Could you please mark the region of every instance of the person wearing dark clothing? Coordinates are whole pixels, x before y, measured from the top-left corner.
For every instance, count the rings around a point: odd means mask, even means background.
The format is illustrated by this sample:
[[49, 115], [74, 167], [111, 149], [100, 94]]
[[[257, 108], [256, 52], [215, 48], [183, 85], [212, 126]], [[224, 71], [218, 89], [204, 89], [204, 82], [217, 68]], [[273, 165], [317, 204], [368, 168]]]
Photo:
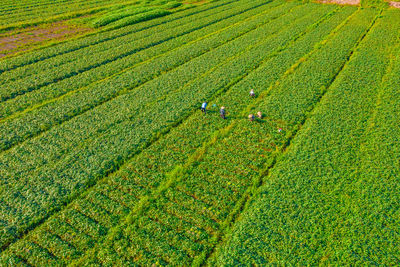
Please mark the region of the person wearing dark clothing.
[[225, 107], [221, 107], [220, 112], [220, 117], [223, 119], [227, 118], [225, 116], [226, 112], [225, 111]]

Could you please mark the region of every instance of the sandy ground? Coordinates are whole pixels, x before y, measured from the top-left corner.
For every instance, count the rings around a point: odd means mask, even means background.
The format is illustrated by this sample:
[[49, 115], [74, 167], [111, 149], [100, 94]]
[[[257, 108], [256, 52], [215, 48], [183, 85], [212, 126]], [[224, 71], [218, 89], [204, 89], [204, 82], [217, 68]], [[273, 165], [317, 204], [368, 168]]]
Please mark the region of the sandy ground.
[[323, 0], [319, 2], [323, 3], [327, 3], [343, 5], [358, 5], [360, 4], [360, 0]]
[[398, 2], [390, 1], [389, 4], [390, 6], [396, 8], [400, 8], [400, 2]]
[[31, 27], [26, 29], [22, 32], [11, 32], [5, 33], [0, 35], [0, 58], [11, 54], [15, 54], [21, 52], [50, 41], [66, 39], [92, 30], [89, 28], [85, 28], [77, 26], [69, 25], [64, 22], [57, 22], [52, 24], [44, 26]]

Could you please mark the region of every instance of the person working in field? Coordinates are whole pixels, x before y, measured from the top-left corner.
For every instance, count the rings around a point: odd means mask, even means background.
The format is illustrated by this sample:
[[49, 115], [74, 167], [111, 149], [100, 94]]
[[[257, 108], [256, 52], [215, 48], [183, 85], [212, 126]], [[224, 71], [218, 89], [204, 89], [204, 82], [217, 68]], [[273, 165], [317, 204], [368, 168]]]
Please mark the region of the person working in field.
[[254, 121], [255, 117], [253, 114], [249, 114], [248, 117], [250, 121]]
[[262, 114], [259, 110], [259, 112], [257, 112], [257, 117], [260, 119], [262, 119]]
[[250, 93], [250, 97], [255, 97], [255, 94], [253, 89], [251, 89], [249, 95]]
[[204, 101], [201, 107], [201, 111], [205, 114], [206, 114], [206, 108], [208, 103], [205, 101]]
[[225, 116], [226, 112], [225, 111], [225, 107], [222, 106], [220, 110], [220, 117], [223, 119], [227, 118]]

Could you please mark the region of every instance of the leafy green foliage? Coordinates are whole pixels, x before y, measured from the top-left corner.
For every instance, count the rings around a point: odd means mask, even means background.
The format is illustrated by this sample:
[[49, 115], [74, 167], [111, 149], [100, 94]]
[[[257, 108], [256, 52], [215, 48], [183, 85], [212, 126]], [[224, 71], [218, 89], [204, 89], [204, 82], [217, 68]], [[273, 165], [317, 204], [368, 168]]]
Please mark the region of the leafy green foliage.
[[[229, 86], [252, 69], [254, 65], [261, 61], [267, 48], [279, 47], [305, 28], [312, 21], [317, 19], [315, 15], [308, 14], [313, 5], [302, 8], [303, 14], [298, 14], [304, 26], [294, 31], [288, 27], [277, 36], [273, 35], [266, 39], [259, 39], [263, 33], [266, 37], [270, 32], [266, 30], [275, 31], [283, 27], [277, 23], [274, 28], [269, 26], [261, 27], [255, 31], [206, 54], [166, 75], [129, 94], [119, 97], [113, 101], [69, 122], [46, 133], [46, 135], [29, 141], [47, 146], [57, 143], [60, 137], [68, 133], [69, 142], [62, 147], [54, 147], [43, 157], [39, 158], [33, 155], [24, 154], [25, 163], [8, 169], [2, 170], [2, 175], [7, 179], [7, 190], [21, 190], [28, 185], [23, 182], [36, 177], [42, 177], [46, 182], [38, 184], [37, 190], [47, 189], [49, 193], [47, 199], [40, 197], [41, 204], [34, 206], [36, 212], [40, 218], [43, 213], [51, 212], [50, 207], [57, 207], [61, 201], [56, 195], [61, 194], [65, 196], [79, 192], [99, 177], [121, 164], [122, 159], [126, 158], [140, 150], [144, 142], [149, 141], [155, 133], [172, 124], [181, 117], [183, 113], [192, 111], [194, 107], [193, 103], [199, 103], [202, 98], [212, 95]], [[31, 144], [25, 143], [20, 147], [15, 148], [3, 154], [2, 160], [11, 159], [23, 151], [25, 146]], [[45, 164], [39, 175], [35, 173], [29, 174], [30, 170], [45, 162], [55, 162], [52, 166]], [[33, 221], [33, 216], [24, 219], [20, 217], [19, 223], [23, 228], [26, 221]], [[64, 175], [73, 175], [75, 182], [67, 181]], [[122, 131], [120, 136], [125, 136], [124, 140], [116, 137], [114, 131]], [[281, 21], [282, 25], [287, 25], [286, 20], [290, 20], [289, 14]], [[66, 165], [71, 166], [72, 174], [67, 170], [60, 172]], [[149, 112], [163, 115], [149, 119], [141, 118], [151, 118]], [[113, 149], [103, 142], [116, 142]], [[97, 146], [78, 145], [85, 141]], [[233, 55], [225, 62], [227, 54], [226, 49]], [[119, 112], [107, 115], [109, 108]], [[162, 102], [154, 101], [161, 97], [166, 100]], [[205, 72], [200, 72], [199, 66], [203, 66]], [[68, 149], [73, 157], [66, 156]], [[13, 198], [9, 196], [5, 201], [10, 202]], [[83, 121], [93, 121], [89, 126]], [[140, 128], [143, 135], [136, 135]], [[170, 83], [171, 77], [174, 77], [175, 83]], [[74, 135], [67, 129], [75, 129]], [[16, 179], [21, 179], [19, 183], [13, 184]], [[186, 101], [182, 101], [182, 95], [186, 96]], [[203, 90], [208, 83], [208, 90]], [[50, 185], [58, 180], [62, 184], [57, 183]], [[88, 170], [92, 173], [88, 178]], [[116, 127], [110, 129], [111, 124]], [[152, 131], [147, 130], [150, 125]], [[135, 133], [130, 130], [136, 128]], [[327, 12], [321, 9], [322, 14]], [[180, 86], [186, 83], [179, 91]], [[77, 172], [83, 175], [76, 176]], [[210, 65], [202, 63], [207, 61]], [[76, 130], [77, 125], [81, 130]], [[12, 171], [18, 169], [18, 173]], [[154, 88], [163, 88], [158, 90]]]
[[[187, 19], [185, 23], [174, 21], [156, 28], [134, 34], [125, 35], [120, 38], [107, 41], [100, 44], [94, 47], [92, 46], [69, 53], [68, 56], [55, 57], [51, 60], [41, 61], [34, 65], [30, 65], [8, 73], [2, 76], [6, 82], [0, 91], [0, 100], [4, 101], [45, 86], [56, 83], [60, 81], [101, 66], [114, 61], [130, 56], [134, 53], [177, 37], [181, 36], [242, 12], [252, 8], [254, 4], [246, 6], [233, 7], [229, 6], [196, 15], [192, 19]], [[191, 21], [198, 18], [203, 20], [201, 23]], [[210, 17], [210, 14], [218, 12], [218, 15]]]
[[148, 11], [152, 10], [152, 8], [146, 7], [136, 7], [132, 8], [126, 9], [122, 11], [119, 10], [108, 13], [92, 21], [93, 28], [94, 27], [99, 27], [107, 25], [115, 21], [117, 21], [123, 18], [136, 15], [142, 13], [148, 12]]
[[16, 57], [1, 61], [0, 62], [0, 72], [9, 71], [30, 64], [59, 55], [65, 54], [79, 49], [111, 40], [123, 36], [162, 25], [165, 23], [178, 20], [182, 23], [188, 22], [194, 18], [191, 16], [210, 10], [230, 4], [232, 1], [227, 0], [207, 5], [200, 6], [196, 8], [183, 11], [172, 14], [167, 17], [156, 19], [138, 24], [125, 27], [123, 29], [119, 29], [115, 31], [110, 31], [98, 32], [80, 39], [77, 39], [73, 42], [69, 42], [51, 47], [44, 48], [39, 51], [33, 52]]
[[[399, 213], [393, 201], [398, 197], [389, 193], [398, 190], [398, 186], [392, 186], [399, 173], [391, 172], [391, 175], [383, 175], [386, 171], [387, 166], [378, 164], [372, 165], [367, 156], [379, 153], [380, 149], [366, 153], [366, 147], [380, 140], [370, 134], [379, 113], [384, 111], [379, 106], [392, 77], [390, 66], [390, 55], [397, 40], [400, 24], [398, 17], [391, 12], [386, 12], [362, 42], [348, 64], [329, 89], [320, 104], [312, 113], [287, 152], [271, 171], [260, 191], [260, 195], [254, 200], [234, 229], [219, 257], [219, 264], [229, 264], [243, 262], [250, 262], [258, 264], [276, 263], [311, 264], [395, 264], [398, 260], [399, 250], [393, 246], [397, 237], [393, 232], [399, 225], [393, 214]], [[389, 148], [387, 156], [378, 156], [383, 162], [387, 162], [388, 154], [395, 152]], [[390, 89], [386, 92], [396, 98], [397, 94], [391, 94]], [[381, 227], [388, 222], [391, 227]], [[390, 72], [385, 79], [385, 70]], [[363, 78], [353, 79], [361, 74]], [[370, 166], [367, 172], [364, 166]], [[392, 27], [387, 27], [390, 20]]]
[[159, 17], [165, 16], [171, 13], [170, 11], [162, 9], [155, 9], [144, 12], [136, 14], [122, 18], [114, 22], [108, 23], [106, 24], [112, 29], [116, 29], [148, 20]]
[[[340, 177], [347, 183], [359, 175], [364, 188], [373, 180], [382, 175], [387, 183], [393, 183], [396, 148], [395, 142], [396, 128], [385, 135], [386, 152], [377, 157], [372, 151], [380, 144], [376, 137], [385, 133], [374, 130], [373, 125], [390, 118], [382, 127], [396, 122], [396, 99], [384, 104], [396, 90], [389, 90], [397, 81], [398, 63], [389, 56], [400, 26], [398, 18], [388, 29], [388, 22], [397, 12], [389, 11], [381, 18], [378, 10], [328, 5], [273, 2], [267, 4], [260, 0], [231, 2], [186, 10], [187, 18], [176, 14], [93, 36], [73, 44], [61, 46], [60, 53], [49, 48], [41, 58], [39, 53], [12, 60], [2, 66], [7, 83], [31, 79], [35, 72], [30, 66], [53, 66], [64, 81], [38, 86], [2, 103], [5, 120], [0, 122], [2, 140], [0, 197], [1, 229], [0, 245], [7, 248], [0, 254], [0, 265], [18, 264], [39, 265], [200, 265], [291, 263], [315, 264], [329, 260], [320, 248], [333, 247], [324, 234], [329, 229], [321, 215], [331, 206], [337, 213], [344, 197], [338, 198], [328, 206], [318, 183], [328, 184], [328, 177], [337, 171], [335, 185], [340, 185]], [[351, 155], [355, 139], [361, 149], [356, 158], [363, 158], [359, 168]], [[377, 210], [397, 213], [386, 202], [377, 200]], [[246, 115], [262, 110], [263, 118], [250, 122]], [[209, 101], [208, 113], [204, 115], [197, 109], [204, 99]], [[218, 118], [218, 108], [227, 106], [227, 120]], [[357, 70], [367, 74], [357, 83], [354, 78]], [[369, 238], [373, 247], [382, 242], [371, 234]], [[86, 67], [97, 66], [72, 77], [67, 76]], [[385, 170], [378, 171], [380, 157], [385, 158]], [[390, 245], [386, 251], [394, 255], [397, 247]], [[247, 97], [250, 89], [256, 90], [256, 98]], [[330, 150], [338, 140], [341, 145], [339, 150]], [[351, 238], [340, 236], [349, 242], [358, 235], [354, 231]], [[341, 189], [350, 197], [354, 190], [344, 190], [343, 183]], [[359, 121], [367, 130], [359, 134]], [[388, 89], [378, 89], [381, 79]], [[396, 229], [396, 219], [389, 222], [392, 229]], [[345, 177], [349, 167], [353, 172], [351, 177]], [[339, 225], [336, 237], [345, 226]], [[393, 256], [385, 264], [396, 262]], [[346, 254], [338, 252], [335, 260]], [[362, 90], [367, 83], [372, 89]], [[111, 60], [96, 66], [103, 59]], [[390, 241], [389, 230], [384, 236]], [[71, 61], [82, 56], [82, 61]], [[344, 127], [338, 134], [337, 126]]]
[[387, 8], [389, 6], [388, 1], [380, 0], [361, 0], [361, 6], [366, 8], [370, 7], [375, 8]]

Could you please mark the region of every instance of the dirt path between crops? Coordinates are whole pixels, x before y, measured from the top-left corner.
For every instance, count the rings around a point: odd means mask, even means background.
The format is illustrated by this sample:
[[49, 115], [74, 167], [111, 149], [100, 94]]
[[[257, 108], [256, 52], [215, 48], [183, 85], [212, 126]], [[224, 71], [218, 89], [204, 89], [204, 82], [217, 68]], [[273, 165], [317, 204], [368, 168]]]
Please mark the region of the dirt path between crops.
[[360, 4], [360, 0], [323, 0], [318, 2], [326, 4], [331, 4], [348, 5], [358, 5]]
[[34, 47], [39, 46], [47, 42], [55, 41], [59, 41], [65, 39], [88, 32], [93, 29], [72, 25], [67, 24], [64, 22], [57, 22], [49, 25], [32, 27], [26, 29], [21, 32], [11, 32], [0, 34], [0, 58], [17, 53], [28, 50]]
[[396, 8], [400, 8], [400, 2], [398, 2], [390, 1], [389, 4], [390, 6]]

